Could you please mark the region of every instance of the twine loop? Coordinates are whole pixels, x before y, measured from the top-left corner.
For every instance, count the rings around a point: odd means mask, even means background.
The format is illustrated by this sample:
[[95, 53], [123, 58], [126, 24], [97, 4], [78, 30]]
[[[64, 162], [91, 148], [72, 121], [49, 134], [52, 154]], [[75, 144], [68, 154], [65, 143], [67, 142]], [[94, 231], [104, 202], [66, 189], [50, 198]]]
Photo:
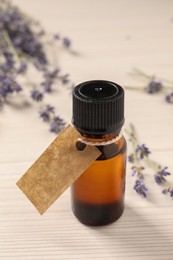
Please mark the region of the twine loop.
[[105, 141], [101, 142], [94, 142], [88, 141], [82, 138], [78, 138], [77, 141], [78, 142], [82, 143], [86, 145], [95, 146], [104, 146], [109, 145], [113, 143], [115, 143], [121, 139], [122, 135], [122, 130], [116, 137], [110, 140]]

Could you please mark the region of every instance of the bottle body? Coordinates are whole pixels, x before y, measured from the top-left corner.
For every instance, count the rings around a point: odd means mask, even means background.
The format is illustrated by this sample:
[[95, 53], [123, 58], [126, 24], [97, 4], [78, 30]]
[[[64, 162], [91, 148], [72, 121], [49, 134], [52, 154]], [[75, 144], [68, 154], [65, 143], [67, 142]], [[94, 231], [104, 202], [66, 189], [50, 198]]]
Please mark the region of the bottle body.
[[[96, 225], [105, 225], [113, 222], [119, 218], [122, 215], [124, 208], [125, 176], [126, 162], [126, 142], [124, 137], [121, 137], [117, 142], [103, 147], [99, 146], [98, 148], [103, 154], [94, 162], [89, 167], [76, 181], [71, 187], [72, 205], [72, 209], [74, 214], [82, 224], [98, 226]], [[109, 140], [110, 136], [107, 138], [102, 139], [102, 141]]]

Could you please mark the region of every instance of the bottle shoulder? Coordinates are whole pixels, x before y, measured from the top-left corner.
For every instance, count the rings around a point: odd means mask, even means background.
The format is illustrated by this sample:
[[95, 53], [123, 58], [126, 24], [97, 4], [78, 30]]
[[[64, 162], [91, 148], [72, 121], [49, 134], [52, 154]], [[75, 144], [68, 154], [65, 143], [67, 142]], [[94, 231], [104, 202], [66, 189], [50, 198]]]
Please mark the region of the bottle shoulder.
[[116, 143], [108, 144], [110, 145], [101, 146], [97, 146], [97, 147], [102, 154], [99, 156], [97, 160], [105, 160], [110, 159], [118, 155], [119, 154], [125, 153], [126, 151], [126, 149], [127, 145], [126, 140], [124, 136], [122, 136]]

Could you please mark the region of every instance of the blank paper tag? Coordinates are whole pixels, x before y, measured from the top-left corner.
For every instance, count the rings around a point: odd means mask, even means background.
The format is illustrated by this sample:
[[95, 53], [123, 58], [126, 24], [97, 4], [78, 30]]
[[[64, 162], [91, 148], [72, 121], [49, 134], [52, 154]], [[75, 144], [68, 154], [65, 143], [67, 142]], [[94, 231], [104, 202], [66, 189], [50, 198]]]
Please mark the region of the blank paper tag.
[[76, 130], [70, 125], [65, 128], [65, 129], [50, 145], [21, 178], [17, 183], [18, 186], [33, 204], [42, 215], [52, 204], [70, 185], [74, 183], [77, 178], [88, 168], [90, 164], [100, 156], [100, 151], [94, 146], [88, 146], [82, 151], [78, 151], [76, 147], [76, 142], [79, 137], [81, 137], [80, 133]]

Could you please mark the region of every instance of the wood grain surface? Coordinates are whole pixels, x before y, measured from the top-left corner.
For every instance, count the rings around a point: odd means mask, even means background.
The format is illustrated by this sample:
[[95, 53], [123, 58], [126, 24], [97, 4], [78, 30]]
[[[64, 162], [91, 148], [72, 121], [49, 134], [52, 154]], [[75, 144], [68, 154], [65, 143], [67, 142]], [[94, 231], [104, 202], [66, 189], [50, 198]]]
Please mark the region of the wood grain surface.
[[[48, 132], [48, 126], [38, 118], [37, 105], [27, 104], [27, 97], [24, 92], [20, 98], [16, 98], [16, 102], [6, 106], [0, 113], [0, 260], [27, 260], [80, 259], [137, 260], [173, 260], [173, 200], [169, 197], [161, 194], [161, 187], [157, 186], [154, 182], [152, 173], [148, 172], [146, 178], [149, 190], [148, 200], [138, 197], [133, 188], [134, 179], [130, 176], [130, 165], [127, 166], [126, 193], [126, 210], [120, 220], [113, 224], [106, 227], [96, 228], [87, 227], [79, 223], [72, 214], [70, 206], [70, 193], [69, 189], [58, 199], [44, 215], [40, 216], [36, 210], [17, 187], [16, 182], [53, 140], [56, 136]], [[155, 74], [161, 77], [173, 80], [173, 0], [153, 0], [149, 1], [127, 0], [118, 1], [110, 0], [96, 0], [92, 1], [74, 0], [39, 0], [35, 1], [15, 0], [14, 3], [18, 4], [22, 9], [40, 20], [48, 31], [53, 33], [60, 32], [65, 36], [69, 36], [73, 42], [73, 48], [79, 55], [73, 55], [60, 49], [58, 55], [58, 62], [64, 72], [69, 72], [75, 84], [86, 80], [97, 79], [107, 79], [116, 82], [121, 85], [132, 85], [142, 87], [145, 83], [129, 74], [135, 66], [149, 74]], [[173, 106], [166, 103], [162, 95], [151, 95], [141, 92], [126, 91], [126, 127], [130, 121], [135, 124], [140, 140], [151, 148], [153, 159], [169, 167], [173, 175]], [[71, 97], [68, 90], [58, 85], [59, 91], [52, 96], [46, 98], [46, 102], [55, 105], [58, 112], [70, 123], [71, 117]], [[173, 183], [173, 176], [169, 178]]]

